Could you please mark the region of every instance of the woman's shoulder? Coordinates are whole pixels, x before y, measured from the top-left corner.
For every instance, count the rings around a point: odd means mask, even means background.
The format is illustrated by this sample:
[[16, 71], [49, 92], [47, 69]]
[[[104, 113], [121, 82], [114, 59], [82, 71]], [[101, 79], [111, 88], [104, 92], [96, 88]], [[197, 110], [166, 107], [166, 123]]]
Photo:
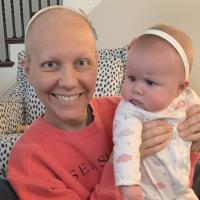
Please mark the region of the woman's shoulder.
[[121, 97], [119, 96], [112, 96], [110, 97], [96, 97], [92, 99], [91, 103], [90, 103], [93, 108], [104, 111], [113, 110], [115, 110], [118, 104], [121, 99]]
[[96, 121], [102, 122], [100, 123], [105, 127], [106, 127], [111, 131], [113, 119], [115, 114], [116, 108], [121, 98], [122, 97], [98, 97], [93, 99], [90, 104], [92, 108], [93, 114], [95, 117]]
[[[38, 143], [44, 142], [44, 139], [42, 138], [46, 138], [49, 134], [50, 130], [52, 133], [52, 131], [49, 126], [43, 119], [42, 117], [38, 117], [38, 118], [34, 120], [31, 124], [32, 125], [29, 125], [25, 131], [16, 143], [15, 146], [23, 144], [24, 147], [27, 147], [27, 149], [31, 149], [32, 147], [36, 148], [37, 145], [38, 147]], [[29, 148], [30, 146], [31, 148]]]

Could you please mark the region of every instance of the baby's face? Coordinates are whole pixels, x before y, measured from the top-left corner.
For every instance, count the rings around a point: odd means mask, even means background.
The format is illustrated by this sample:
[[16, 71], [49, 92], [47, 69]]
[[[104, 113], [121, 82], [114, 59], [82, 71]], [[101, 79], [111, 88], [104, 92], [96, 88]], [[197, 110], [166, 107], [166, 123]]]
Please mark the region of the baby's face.
[[34, 88], [40, 100], [42, 101], [46, 108], [46, 112], [44, 118], [50, 123], [61, 129], [77, 129], [85, 126], [86, 110], [87, 106], [93, 95], [95, 89], [96, 81], [97, 67], [96, 48], [95, 41], [88, 27], [81, 27], [75, 24], [73, 25], [55, 22], [53, 27], [51, 23], [46, 23], [40, 32], [33, 34], [34, 40], [29, 46], [30, 62], [26, 61], [25, 66], [28, 78], [31, 84]]
[[177, 96], [181, 93], [184, 88], [182, 84], [184, 80], [184, 69], [182, 65], [181, 60], [179, 56], [175, 50], [167, 43], [160, 40], [155, 41], [151, 44], [143, 41], [136, 42], [131, 48], [128, 53], [127, 69], [125, 81], [123, 85], [122, 94], [125, 99], [131, 102], [135, 105], [145, 110], [153, 112], [159, 111], [167, 107], [173, 100]]

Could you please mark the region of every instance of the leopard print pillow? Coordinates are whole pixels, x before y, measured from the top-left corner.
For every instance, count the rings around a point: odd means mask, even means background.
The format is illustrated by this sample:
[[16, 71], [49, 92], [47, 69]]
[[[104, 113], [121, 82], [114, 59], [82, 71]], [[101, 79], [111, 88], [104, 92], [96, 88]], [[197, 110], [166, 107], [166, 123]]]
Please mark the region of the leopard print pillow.
[[0, 134], [7, 134], [14, 133], [16, 130], [17, 125], [22, 124], [23, 122], [23, 111], [22, 100], [19, 98], [9, 98], [7, 99], [1, 99], [0, 102]]

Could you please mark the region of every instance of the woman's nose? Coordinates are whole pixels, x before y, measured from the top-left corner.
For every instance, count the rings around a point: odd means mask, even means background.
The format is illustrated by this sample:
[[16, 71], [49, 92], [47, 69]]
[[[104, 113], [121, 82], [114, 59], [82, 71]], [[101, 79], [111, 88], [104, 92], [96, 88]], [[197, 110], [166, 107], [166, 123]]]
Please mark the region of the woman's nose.
[[70, 65], [63, 67], [64, 68], [60, 71], [60, 75], [59, 84], [62, 88], [63, 87], [70, 89], [76, 86], [78, 81], [78, 76], [77, 72], [74, 68], [73, 66], [69, 66]]

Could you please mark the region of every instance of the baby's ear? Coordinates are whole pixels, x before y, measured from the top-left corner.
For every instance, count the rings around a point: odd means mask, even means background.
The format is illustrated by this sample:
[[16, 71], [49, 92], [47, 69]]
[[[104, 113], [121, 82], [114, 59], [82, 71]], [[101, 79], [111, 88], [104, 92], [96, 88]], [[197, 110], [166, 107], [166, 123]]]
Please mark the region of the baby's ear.
[[189, 83], [186, 79], [184, 82], [179, 85], [177, 92], [177, 96], [178, 96], [188, 87]]
[[127, 49], [130, 50], [130, 49], [133, 45], [137, 38], [133, 38], [133, 39], [129, 44]]

